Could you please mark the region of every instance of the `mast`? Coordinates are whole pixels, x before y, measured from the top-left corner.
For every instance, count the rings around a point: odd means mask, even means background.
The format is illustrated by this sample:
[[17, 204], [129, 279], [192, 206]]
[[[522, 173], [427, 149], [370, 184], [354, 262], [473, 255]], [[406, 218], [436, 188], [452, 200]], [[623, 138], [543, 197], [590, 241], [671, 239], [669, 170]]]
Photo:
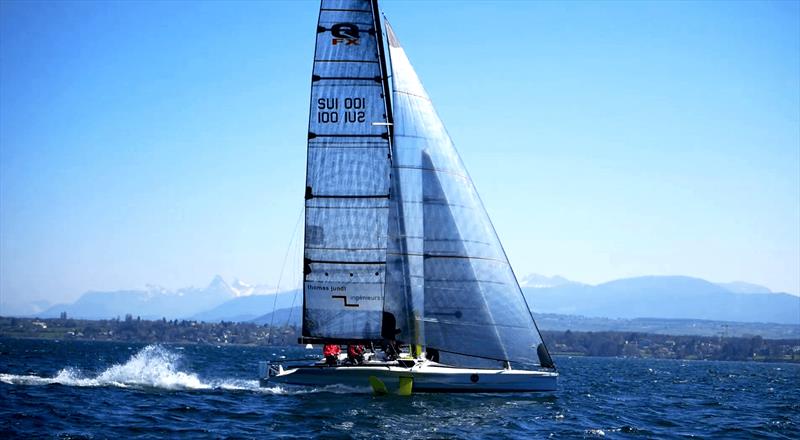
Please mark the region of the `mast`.
[[389, 79], [387, 63], [388, 64], [384, 46], [384, 39], [382, 29], [382, 23], [380, 13], [378, 6], [378, 0], [371, 0], [373, 13], [373, 19], [376, 36], [378, 51], [378, 56], [381, 70], [381, 74], [383, 89], [383, 94], [386, 112], [385, 113], [389, 137], [390, 149], [393, 138], [393, 112]]

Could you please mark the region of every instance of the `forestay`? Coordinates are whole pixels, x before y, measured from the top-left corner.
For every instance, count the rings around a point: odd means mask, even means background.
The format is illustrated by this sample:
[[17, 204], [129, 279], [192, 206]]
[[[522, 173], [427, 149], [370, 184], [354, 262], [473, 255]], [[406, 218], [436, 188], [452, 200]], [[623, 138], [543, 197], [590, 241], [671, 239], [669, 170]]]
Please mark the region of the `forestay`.
[[391, 306], [392, 291], [404, 290], [410, 312], [405, 312], [399, 304], [395, 313], [402, 318], [404, 313], [411, 317], [405, 324], [399, 319], [400, 334], [398, 339], [427, 345], [442, 351], [505, 361], [515, 361], [538, 364], [537, 351], [541, 338], [499, 240], [474, 186], [428, 96], [392, 30], [386, 24], [391, 68], [394, 127], [392, 172], [394, 193], [389, 238], [389, 267], [391, 271], [403, 269], [403, 277], [391, 272], [387, 287], [387, 307]]
[[318, 24], [312, 83], [308, 144], [305, 214], [304, 297], [303, 336], [330, 339], [380, 339], [384, 293], [390, 165], [389, 132], [383, 86], [385, 79], [378, 52], [379, 29], [372, 2], [363, 0], [322, 0]]

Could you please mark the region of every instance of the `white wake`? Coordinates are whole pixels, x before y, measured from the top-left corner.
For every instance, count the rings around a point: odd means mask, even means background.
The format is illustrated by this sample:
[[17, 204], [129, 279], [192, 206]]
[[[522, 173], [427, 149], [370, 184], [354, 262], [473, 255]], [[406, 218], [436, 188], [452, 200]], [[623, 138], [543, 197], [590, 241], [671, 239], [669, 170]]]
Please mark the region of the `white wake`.
[[94, 377], [88, 377], [76, 369], [69, 367], [61, 369], [54, 377], [44, 377], [33, 375], [19, 375], [0, 373], [0, 382], [15, 385], [27, 385], [31, 386], [57, 384], [68, 386], [87, 387], [151, 388], [170, 390], [215, 390], [248, 391], [280, 395], [292, 395], [318, 392], [347, 393], [361, 392], [363, 390], [337, 386], [331, 386], [320, 388], [301, 388], [277, 386], [267, 387], [260, 387], [258, 380], [232, 379], [218, 379], [202, 380], [197, 374], [179, 370], [180, 355], [158, 345], [149, 345], [135, 354], [125, 363], [113, 365]]

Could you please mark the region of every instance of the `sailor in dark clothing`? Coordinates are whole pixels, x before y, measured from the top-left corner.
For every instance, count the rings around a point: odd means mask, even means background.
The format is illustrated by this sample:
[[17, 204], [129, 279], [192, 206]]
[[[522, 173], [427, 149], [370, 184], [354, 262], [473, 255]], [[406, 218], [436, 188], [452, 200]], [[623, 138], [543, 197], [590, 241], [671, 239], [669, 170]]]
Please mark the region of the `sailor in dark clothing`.
[[438, 363], [439, 361], [439, 352], [436, 348], [427, 347], [426, 350], [426, 358], [431, 361], [434, 362]]
[[396, 341], [392, 340], [389, 340], [384, 342], [383, 350], [389, 360], [396, 360], [400, 353], [400, 349]]

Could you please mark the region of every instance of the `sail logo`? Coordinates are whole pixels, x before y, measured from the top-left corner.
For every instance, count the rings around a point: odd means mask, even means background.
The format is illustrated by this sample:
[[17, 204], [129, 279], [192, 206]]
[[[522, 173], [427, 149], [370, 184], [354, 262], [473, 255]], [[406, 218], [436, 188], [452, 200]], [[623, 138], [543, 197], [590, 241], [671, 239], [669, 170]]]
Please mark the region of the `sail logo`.
[[339, 23], [331, 26], [331, 33], [333, 37], [332, 41], [332, 45], [359, 45], [359, 30], [356, 24], [350, 23]]
[[330, 283], [309, 281], [305, 283], [304, 299], [306, 308], [312, 310], [320, 310], [337, 311], [348, 310], [362, 312], [383, 311], [383, 285], [379, 283], [373, 284], [341, 283]]
[[[352, 296], [348, 297], [347, 295], [331, 295], [331, 299], [339, 299], [343, 301], [344, 307], [360, 307], [360, 302], [365, 301], [381, 301], [383, 298], [380, 296], [370, 296], [360, 295]], [[352, 303], [349, 301], [355, 301]]]
[[331, 298], [334, 299], [339, 299], [343, 300], [345, 308], [346, 307], [359, 307], [359, 303], [352, 304], [348, 302], [347, 296], [343, 295], [332, 295]]

